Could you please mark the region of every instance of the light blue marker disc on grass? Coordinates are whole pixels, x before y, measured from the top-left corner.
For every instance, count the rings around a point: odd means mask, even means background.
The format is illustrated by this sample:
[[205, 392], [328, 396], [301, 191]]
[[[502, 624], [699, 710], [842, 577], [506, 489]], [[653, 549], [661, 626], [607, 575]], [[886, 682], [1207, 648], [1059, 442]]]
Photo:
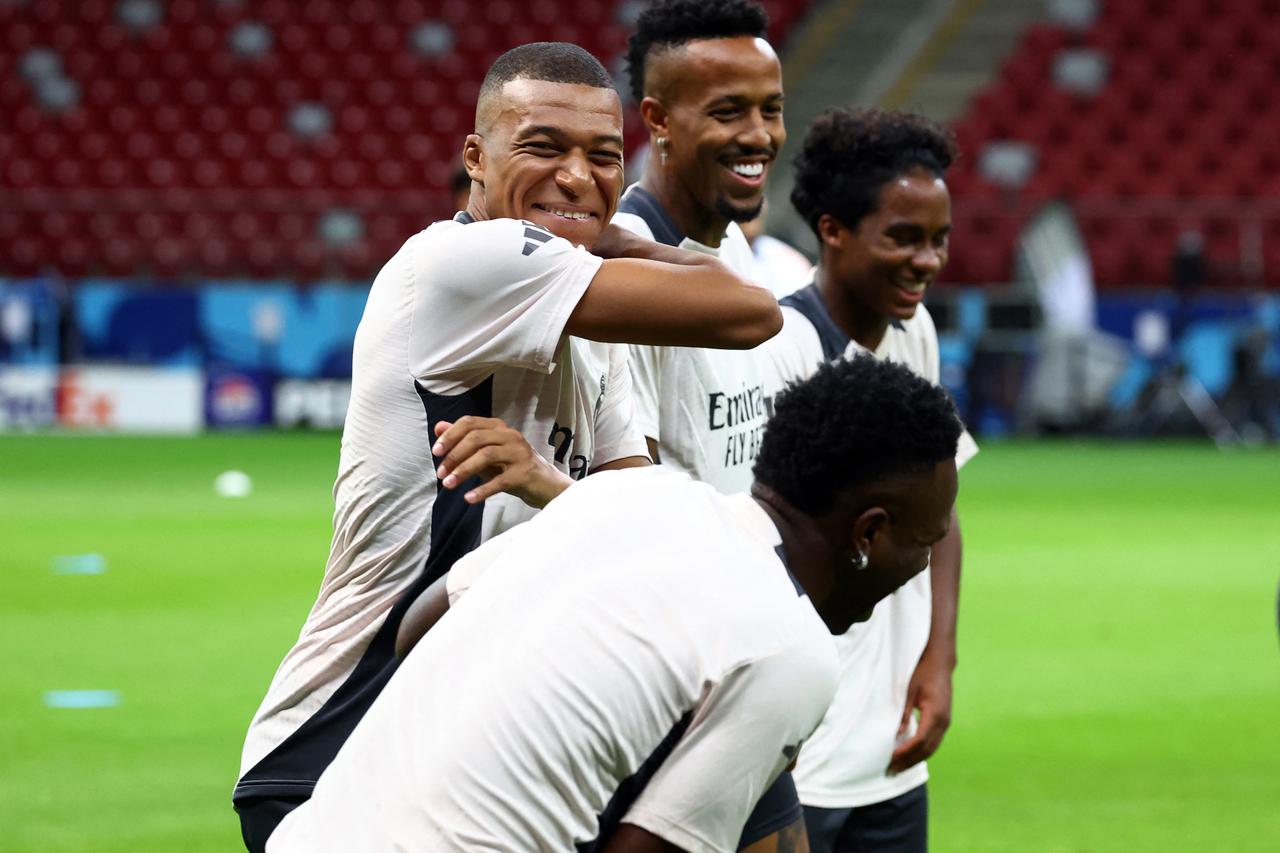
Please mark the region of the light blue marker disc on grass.
[[44, 704], [50, 708], [63, 709], [80, 709], [114, 707], [122, 704], [121, 694], [115, 690], [55, 690], [45, 692], [43, 696]]
[[104, 573], [107, 569], [107, 561], [102, 554], [91, 553], [87, 554], [65, 555], [53, 557], [52, 568], [56, 574], [71, 575], [95, 575]]

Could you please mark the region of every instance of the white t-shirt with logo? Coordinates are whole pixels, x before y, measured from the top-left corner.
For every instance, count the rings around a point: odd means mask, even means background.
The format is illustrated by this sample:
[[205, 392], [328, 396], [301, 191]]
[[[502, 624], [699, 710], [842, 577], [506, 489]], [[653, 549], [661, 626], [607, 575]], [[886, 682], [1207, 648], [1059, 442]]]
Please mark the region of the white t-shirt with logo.
[[[836, 639], [841, 671], [836, 697], [818, 730], [806, 744], [793, 775], [803, 805], [825, 808], [847, 808], [882, 802], [916, 788], [929, 778], [924, 761], [892, 777], [886, 774], [906, 699], [907, 686], [927, 642], [931, 626], [932, 600], [930, 573], [928, 568], [878, 604], [867, 622], [857, 623]], [[780, 334], [760, 348], [774, 369], [768, 387], [772, 397], [788, 383], [809, 377], [833, 348], [847, 358], [868, 352], [834, 326], [812, 284], [783, 301], [784, 328]], [[918, 375], [938, 385], [941, 378], [936, 328], [926, 308], [919, 306], [912, 320], [891, 324], [874, 356], [906, 366]], [[960, 437], [956, 461], [959, 468], [977, 453], [977, 445], [966, 430]], [[810, 310], [821, 310], [818, 326], [789, 302], [806, 299]]]
[[[767, 417], [761, 358], [757, 350], [731, 350], [654, 346], [630, 346], [630, 357], [639, 427], [645, 436], [657, 440], [661, 464], [683, 471], [727, 494], [748, 491], [752, 482], [752, 469]], [[740, 276], [754, 281], [754, 258], [739, 225], [731, 223], [719, 247], [714, 249], [680, 234], [656, 200], [639, 185], [631, 186], [611, 222], [647, 239], [715, 256]]]
[[734, 851], [748, 814], [819, 722], [835, 690], [836, 662], [831, 635], [778, 557], [779, 536], [768, 515], [747, 495], [725, 496], [687, 476], [657, 467], [601, 473], [565, 492], [533, 520], [487, 543], [457, 563], [448, 580], [451, 608], [409, 655], [318, 783], [312, 798], [285, 819], [268, 842], [267, 851], [566, 851], [598, 837], [598, 818], [615, 794], [627, 798], [615, 814], [687, 851]]
[[305, 795], [394, 667], [394, 633], [408, 600], [480, 542], [533, 516], [536, 511], [505, 493], [474, 507], [461, 500], [468, 484], [451, 491], [437, 486], [433, 424], [470, 414], [495, 417], [520, 430], [536, 451], [576, 480], [598, 465], [629, 456], [648, 456], [644, 438], [636, 427], [625, 347], [566, 337], [564, 327], [602, 260], [530, 223], [508, 219], [474, 222], [463, 213], [452, 221], [438, 222], [408, 240], [374, 280], [355, 340], [352, 393], [342, 438], [331, 549], [318, 597], [293, 648], [286, 654], [248, 731], [235, 798]]

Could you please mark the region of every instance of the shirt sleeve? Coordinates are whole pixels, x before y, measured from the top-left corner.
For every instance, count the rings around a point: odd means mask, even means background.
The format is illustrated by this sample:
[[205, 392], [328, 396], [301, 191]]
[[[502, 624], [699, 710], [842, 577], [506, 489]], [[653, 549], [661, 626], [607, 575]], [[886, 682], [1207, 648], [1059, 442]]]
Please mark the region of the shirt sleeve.
[[668, 348], [644, 345], [629, 345], [628, 352], [636, 422], [642, 436], [656, 440], [660, 439], [660, 411], [662, 366], [670, 354]]
[[623, 458], [639, 456], [648, 458], [649, 454], [645, 436], [639, 425], [627, 348], [621, 345], [610, 345], [608, 382], [599, 401], [595, 417], [595, 444], [592, 463], [597, 467]]
[[[919, 310], [922, 333], [920, 343], [922, 350], [921, 364], [926, 368], [925, 377], [937, 385], [941, 385], [940, 372], [940, 348], [935, 325], [929, 313], [921, 306]], [[978, 446], [969, 432], [965, 428], [959, 437], [956, 458], [956, 466], [958, 470], [978, 453]]]
[[798, 311], [788, 306], [782, 306], [783, 328], [777, 335], [760, 345], [757, 350], [766, 380], [766, 393], [772, 396], [783, 390], [788, 384], [808, 378], [825, 359], [818, 333], [806, 317]]
[[691, 853], [727, 853], [735, 850], [746, 821], [761, 796], [795, 757], [803, 740], [813, 733], [834, 696], [836, 678], [833, 648], [827, 656], [798, 644], [778, 654], [740, 666], [708, 690], [695, 712], [689, 728], [623, 819]]
[[515, 366], [550, 373], [566, 322], [603, 261], [532, 223], [503, 219], [465, 224], [444, 223], [415, 238], [405, 249], [413, 310], [409, 350], [410, 369], [418, 380], [458, 380], [503, 366]]

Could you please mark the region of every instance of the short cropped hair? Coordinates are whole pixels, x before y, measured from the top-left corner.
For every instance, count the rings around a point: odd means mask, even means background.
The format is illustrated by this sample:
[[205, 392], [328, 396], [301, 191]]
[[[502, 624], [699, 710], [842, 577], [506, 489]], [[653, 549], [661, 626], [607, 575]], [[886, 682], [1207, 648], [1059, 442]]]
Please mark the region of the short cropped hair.
[[882, 186], [920, 166], [940, 178], [958, 155], [952, 135], [921, 115], [870, 108], [839, 107], [827, 110], [812, 122], [794, 162], [795, 182], [790, 198], [795, 209], [816, 233], [818, 221], [823, 214], [829, 214], [851, 229], [855, 229], [863, 217], [876, 209]]
[[631, 94], [637, 104], [644, 98], [646, 61], [654, 51], [669, 49], [695, 40], [729, 38], [744, 36], [765, 37], [769, 19], [763, 7], [752, 0], [657, 0], [639, 16], [636, 30], [629, 40], [626, 64]]
[[789, 386], [775, 400], [774, 413], [767, 425], [753, 470], [756, 482], [768, 487], [801, 511], [817, 517], [833, 509], [841, 495], [863, 485], [900, 475], [931, 472], [939, 463], [955, 457], [962, 426], [953, 403], [944, 390], [902, 366], [866, 355], [823, 364], [812, 377]]
[[528, 79], [562, 83], [580, 84], [605, 89], [615, 89], [615, 83], [608, 72], [596, 57], [577, 45], [563, 42], [535, 42], [522, 45], [507, 51], [494, 61], [483, 80], [479, 94], [479, 100], [497, 94], [507, 82], [519, 79]]

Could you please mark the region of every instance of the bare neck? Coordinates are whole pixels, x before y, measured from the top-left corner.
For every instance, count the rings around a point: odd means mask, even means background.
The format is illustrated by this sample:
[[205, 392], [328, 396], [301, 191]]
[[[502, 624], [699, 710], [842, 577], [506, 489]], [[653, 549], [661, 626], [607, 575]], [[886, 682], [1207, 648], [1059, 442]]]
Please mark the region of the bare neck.
[[889, 318], [871, 312], [854, 297], [851, 289], [834, 280], [829, 272], [831, 268], [824, 260], [817, 270], [816, 281], [824, 303], [834, 323], [852, 339], [865, 348], [874, 352], [882, 342], [890, 324]]
[[659, 156], [651, 153], [640, 185], [654, 197], [685, 236], [706, 246], [718, 248], [725, 235], [730, 220], [713, 211], [706, 208], [690, 196], [671, 170], [661, 165]]
[[752, 497], [771, 519], [779, 533], [789, 569], [821, 614], [823, 604], [830, 594], [834, 585], [833, 569], [836, 559], [833, 548], [813, 518], [797, 509], [770, 488], [759, 483], [754, 483], [751, 490]]

